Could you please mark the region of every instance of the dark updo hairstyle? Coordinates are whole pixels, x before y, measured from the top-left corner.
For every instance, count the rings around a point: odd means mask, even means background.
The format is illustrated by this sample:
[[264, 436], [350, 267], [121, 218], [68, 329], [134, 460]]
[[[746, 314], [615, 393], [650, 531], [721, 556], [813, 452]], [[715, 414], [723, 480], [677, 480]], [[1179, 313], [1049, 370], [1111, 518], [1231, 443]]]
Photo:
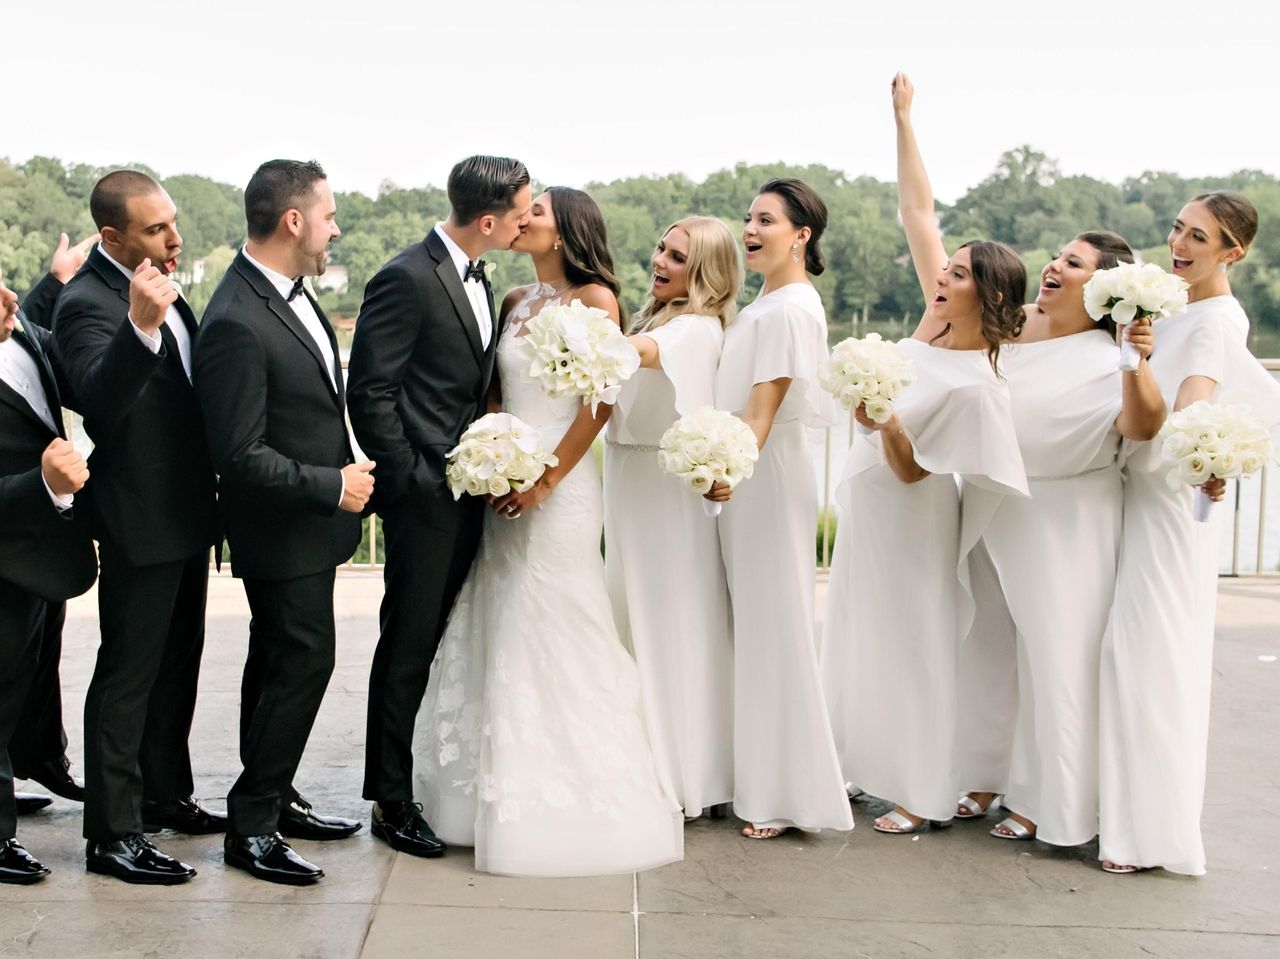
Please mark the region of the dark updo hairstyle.
[[1242, 250], [1241, 260], [1247, 252], [1258, 230], [1258, 213], [1251, 201], [1241, 193], [1227, 190], [1219, 190], [1203, 193], [1193, 198], [1193, 202], [1203, 203], [1218, 224], [1223, 244], [1229, 248], [1239, 246]]
[[566, 278], [575, 288], [598, 283], [608, 288], [616, 297], [620, 297], [621, 287], [616, 277], [613, 260], [608, 245], [606, 224], [598, 205], [586, 192], [568, 187], [553, 186], [546, 189], [551, 198], [552, 215], [563, 244]]
[[[1114, 268], [1123, 262], [1131, 264], [1135, 262], [1135, 256], [1129, 244], [1118, 234], [1111, 231], [1099, 230], [1091, 230], [1079, 234], [1074, 238], [1091, 246], [1097, 254], [1096, 270], [1105, 270]], [[1096, 324], [1106, 330], [1114, 338], [1117, 332], [1117, 327], [1113, 320], [1108, 316]]]
[[796, 178], [776, 178], [770, 180], [760, 187], [758, 195], [772, 194], [778, 196], [783, 202], [788, 219], [797, 228], [809, 227], [811, 234], [805, 248], [805, 271], [814, 276], [820, 276], [825, 270], [825, 259], [818, 244], [827, 224], [828, 212], [825, 203], [813, 188]]
[[[1025, 321], [1024, 307], [1027, 285], [1026, 269], [1017, 253], [1006, 244], [997, 241], [971, 240], [958, 247], [970, 251], [972, 272], [980, 303], [981, 334], [987, 345], [987, 355], [993, 370], [998, 374], [998, 361], [1001, 344], [1017, 339]], [[939, 337], [946, 334], [951, 328], [949, 322]]]

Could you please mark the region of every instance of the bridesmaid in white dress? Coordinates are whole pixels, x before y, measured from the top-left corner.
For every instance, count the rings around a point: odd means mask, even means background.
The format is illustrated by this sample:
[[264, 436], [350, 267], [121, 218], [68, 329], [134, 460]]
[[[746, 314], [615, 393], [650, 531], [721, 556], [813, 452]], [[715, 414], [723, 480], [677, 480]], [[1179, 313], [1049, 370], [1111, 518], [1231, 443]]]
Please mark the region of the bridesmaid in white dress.
[[[1031, 489], [1031, 499], [994, 502], [978, 487], [966, 492], [966, 521], [986, 521], [982, 539], [994, 567], [1015, 632], [1015, 648], [1001, 647], [980, 636], [967, 646], [966, 656], [1017, 658], [1016, 718], [1004, 805], [1010, 814], [990, 832], [999, 839], [1040, 839], [1061, 846], [1085, 843], [1097, 835], [1098, 667], [1102, 637], [1114, 589], [1121, 520], [1121, 490], [1117, 456], [1121, 437], [1143, 440], [1156, 436], [1166, 410], [1146, 362], [1154, 343], [1150, 323], [1130, 323], [1125, 334], [1143, 358], [1136, 372], [1120, 374], [1113, 330], [1097, 326], [1083, 308], [1083, 286], [1095, 270], [1133, 259], [1126, 243], [1113, 233], [1082, 233], [1043, 269], [1038, 297], [1018, 343], [1004, 347], [1000, 364], [1008, 379], [1016, 427]], [[962, 676], [961, 718], [968, 735], [1002, 735], [998, 725], [1009, 722], [1015, 703], [988, 687], [968, 688]], [[972, 794], [961, 801], [964, 818], [981, 815], [992, 796]], [[991, 670], [985, 663], [966, 666], [965, 676]], [[990, 721], [976, 721], [985, 705]], [[1002, 704], [1010, 714], [990, 716]], [[973, 773], [962, 767], [962, 782]]]
[[[1129, 873], [1153, 866], [1193, 876], [1206, 872], [1200, 822], [1204, 794], [1217, 581], [1219, 523], [1192, 520], [1190, 488], [1169, 489], [1159, 441], [1126, 445], [1124, 532], [1115, 598], [1102, 650], [1100, 859], [1107, 872]], [[1190, 283], [1188, 311], [1159, 323], [1159, 346], [1149, 363], [1166, 401], [1175, 411], [1201, 399], [1224, 403], [1248, 403], [1275, 433], [1280, 420], [1280, 387], [1245, 348], [1249, 320], [1231, 293], [1228, 269], [1244, 256], [1257, 230], [1257, 213], [1246, 198], [1233, 192], [1199, 195], [1181, 210], [1168, 237], [1174, 272]], [[1211, 493], [1220, 498], [1225, 482], [1214, 479]]]
[[612, 408], [602, 404], [596, 417], [577, 397], [548, 398], [530, 378], [519, 341], [525, 322], [544, 307], [574, 299], [605, 309], [618, 321], [617, 291], [602, 218], [594, 202], [581, 191], [553, 188], [533, 202], [528, 229], [513, 246], [533, 257], [539, 282], [511, 292], [503, 303], [504, 326], [498, 346], [500, 394], [492, 402], [538, 428], [560, 459], [531, 490], [493, 500], [476, 559], [453, 610], [435, 662], [415, 733], [417, 789], [439, 836], [452, 844], [474, 845], [476, 869], [509, 875], [570, 876], [634, 872], [677, 860], [682, 856], [682, 824], [678, 807], [660, 782], [646, 734], [636, 666], [619, 641], [607, 593], [599, 550], [603, 493], [590, 446]]
[[[818, 508], [815, 479], [806, 444], [806, 428], [829, 425], [834, 419], [833, 401], [818, 385], [818, 368], [827, 355], [825, 315], [820, 297], [806, 276], [824, 271], [818, 243], [826, 223], [826, 205], [811, 188], [795, 179], [768, 181], [752, 203], [743, 232], [747, 268], [764, 273], [762, 292], [727, 329], [715, 386], [716, 407], [742, 417], [756, 434], [761, 452], [752, 478], [739, 485], [716, 522], [731, 595], [735, 650], [734, 811], [750, 823], [743, 831], [749, 838], [770, 839], [793, 827], [808, 831], [829, 828], [847, 830], [853, 826], [821, 687], [815, 643], [816, 531]], [[728, 501], [728, 489], [714, 488], [709, 498]]]
[[714, 382], [726, 324], [734, 318], [743, 272], [735, 237], [720, 219], [699, 216], [682, 219], [664, 231], [652, 257], [653, 278], [647, 302], [631, 325], [631, 341], [641, 355], [642, 368], [623, 385], [607, 429], [605, 504], [606, 577], [620, 635], [636, 657], [649, 734], [658, 770], [689, 818], [732, 799], [733, 652], [728, 593], [715, 522], [706, 517], [697, 497], [661, 469], [657, 452], [662, 435], [679, 416], [714, 403]]
[[857, 408], [857, 421], [874, 433], [856, 436], [835, 498], [841, 511], [830, 578], [820, 665], [843, 775], [869, 794], [893, 799], [899, 806], [874, 822], [876, 831], [894, 834], [916, 833], [926, 822], [945, 823], [953, 817], [957, 787], [952, 753], [956, 718], [956, 672], [960, 645], [974, 610], [961, 578], [960, 497], [954, 473], [999, 495], [1028, 495], [1006, 387], [994, 366], [1002, 343], [1021, 330], [1027, 273], [1014, 252], [1000, 244], [972, 241], [948, 259], [937, 223], [931, 190], [908, 118], [913, 89], [907, 76], [897, 75], [892, 99], [898, 120], [899, 206], [927, 309], [913, 337], [897, 344], [914, 362], [917, 379], [897, 400], [893, 417], [878, 425]]

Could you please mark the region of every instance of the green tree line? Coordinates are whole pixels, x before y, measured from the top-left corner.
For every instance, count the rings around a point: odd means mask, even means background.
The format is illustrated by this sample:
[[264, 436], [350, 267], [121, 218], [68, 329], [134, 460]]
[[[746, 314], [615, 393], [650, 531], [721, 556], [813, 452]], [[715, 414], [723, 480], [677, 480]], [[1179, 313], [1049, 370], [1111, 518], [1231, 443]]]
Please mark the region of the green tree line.
[[[896, 216], [896, 184], [816, 165], [803, 166], [738, 164], [696, 182], [680, 174], [622, 179], [586, 185], [605, 215], [627, 310], [639, 308], [648, 285], [649, 257], [662, 228], [686, 214], [719, 216], [736, 228], [761, 182], [775, 176], [796, 176], [815, 186], [830, 207], [829, 227], [823, 242], [828, 268], [815, 282], [827, 305], [832, 341], [868, 329], [906, 329], [923, 307]], [[1173, 218], [1186, 199], [1209, 188], [1242, 190], [1259, 207], [1261, 230], [1248, 257], [1233, 273], [1232, 285], [1254, 323], [1253, 349], [1261, 355], [1280, 355], [1280, 180], [1265, 172], [1244, 170], [1223, 176], [1191, 178], [1151, 170], [1116, 184], [1085, 176], [1065, 176], [1054, 160], [1026, 145], [1003, 153], [991, 174], [950, 205], [938, 203], [940, 221], [951, 246], [975, 237], [1003, 240], [1018, 249], [1027, 264], [1033, 296], [1039, 271], [1061, 245], [1083, 229], [1106, 228], [1119, 232], [1148, 260], [1169, 266], [1164, 237]], [[92, 185], [107, 169], [38, 156], [18, 165], [0, 159], [0, 266], [11, 286], [22, 293], [41, 277], [60, 231], [77, 238], [92, 232], [87, 200]], [[356, 316], [365, 283], [390, 256], [421, 237], [448, 209], [447, 197], [440, 187], [404, 188], [385, 182], [374, 197], [352, 192], [337, 195], [341, 238], [333, 245], [333, 261], [348, 269], [348, 292], [322, 294], [322, 303], [336, 320]], [[244, 237], [242, 189], [193, 174], [159, 178], [176, 202], [184, 241], [184, 271], [201, 259], [205, 268], [202, 281], [186, 286], [187, 299], [200, 312]], [[497, 254], [494, 285], [497, 292], [532, 279], [532, 266], [525, 256]], [[743, 300], [755, 295], [760, 277], [749, 274]], [[144, 164], [124, 164], [153, 173]]]

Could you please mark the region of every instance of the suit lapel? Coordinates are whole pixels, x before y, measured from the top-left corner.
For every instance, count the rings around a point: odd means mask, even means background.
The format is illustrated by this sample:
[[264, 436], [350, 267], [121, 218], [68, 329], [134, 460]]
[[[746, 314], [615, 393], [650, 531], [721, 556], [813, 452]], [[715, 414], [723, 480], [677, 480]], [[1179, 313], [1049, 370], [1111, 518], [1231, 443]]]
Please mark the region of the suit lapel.
[[[65, 430], [62, 423], [60, 397], [52, 371], [43, 352], [35, 341], [24, 332], [15, 330], [12, 336], [32, 357], [38, 370], [41, 385], [58, 435], [65, 439]], [[27, 400], [4, 382], [0, 380], [0, 398], [18, 411], [26, 415], [43, 429], [48, 430], [48, 425], [38, 415]]]
[[[87, 264], [96, 270], [109, 287], [113, 289], [127, 306], [130, 302], [129, 293], [130, 279], [95, 246], [88, 259]], [[165, 322], [160, 327], [160, 336], [168, 354], [168, 359], [174, 363], [183, 380], [189, 381], [176, 340]], [[188, 331], [193, 352], [196, 338], [196, 327], [193, 313], [180, 292], [175, 304], [177, 311]]]
[[482, 370], [487, 366], [486, 352], [481, 340], [478, 322], [455, 265], [444, 243], [433, 228], [424, 241], [430, 254], [437, 262], [436, 272], [451, 301], [457, 318], [462, 325], [474, 358]]
[[[319, 346], [289, 305], [261, 271], [246, 259], [242, 251], [232, 265], [242, 277], [263, 299], [267, 308], [284, 324], [316, 361], [326, 386], [338, 404], [342, 404], [342, 389], [334, 390], [334, 382], [341, 384], [340, 377], [332, 381], [326, 371], [327, 365]], [[335, 336], [327, 318], [307, 293], [309, 303], [314, 307], [333, 349], [335, 363], [339, 362]]]

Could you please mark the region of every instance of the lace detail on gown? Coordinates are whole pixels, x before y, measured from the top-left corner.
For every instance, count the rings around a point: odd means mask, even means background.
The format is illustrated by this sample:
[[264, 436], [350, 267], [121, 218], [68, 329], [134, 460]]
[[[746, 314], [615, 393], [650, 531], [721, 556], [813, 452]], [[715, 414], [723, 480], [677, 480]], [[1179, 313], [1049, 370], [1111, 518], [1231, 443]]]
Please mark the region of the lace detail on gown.
[[[599, 547], [603, 513], [600, 478], [589, 452], [539, 507], [512, 521], [487, 511], [479, 553], [458, 598], [432, 669], [414, 740], [419, 793], [428, 819], [445, 841], [475, 846], [478, 869], [521, 875], [584, 875], [634, 871], [672, 861], [682, 856], [681, 821], [675, 805], [659, 785], [642, 718], [637, 669], [619, 641], [606, 592]], [[556, 302], [535, 288], [511, 314], [499, 341], [497, 359], [505, 409], [543, 431], [548, 449], [557, 444], [581, 408], [578, 398], [549, 398], [527, 376], [516, 333], [531, 314], [531, 301]]]

